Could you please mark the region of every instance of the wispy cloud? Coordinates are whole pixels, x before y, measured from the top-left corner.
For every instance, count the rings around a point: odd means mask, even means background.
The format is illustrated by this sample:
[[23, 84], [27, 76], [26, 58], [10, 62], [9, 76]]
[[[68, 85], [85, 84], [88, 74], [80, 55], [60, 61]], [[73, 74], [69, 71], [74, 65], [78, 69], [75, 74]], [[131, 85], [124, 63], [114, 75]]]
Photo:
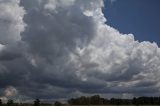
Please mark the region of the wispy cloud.
[[109, 0], [111, 4], [113, 4], [118, 0]]

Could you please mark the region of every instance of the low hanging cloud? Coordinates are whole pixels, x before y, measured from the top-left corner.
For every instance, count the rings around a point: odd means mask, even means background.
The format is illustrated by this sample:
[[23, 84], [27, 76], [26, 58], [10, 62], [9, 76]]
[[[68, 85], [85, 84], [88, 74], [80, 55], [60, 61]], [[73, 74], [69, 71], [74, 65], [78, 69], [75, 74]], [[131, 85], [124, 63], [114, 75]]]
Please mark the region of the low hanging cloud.
[[[160, 85], [159, 81], [160, 69], [160, 49], [156, 43], [152, 43], [147, 41], [141, 42], [135, 40], [133, 34], [122, 34], [117, 30], [106, 24], [107, 20], [102, 12], [103, 6], [104, 8], [103, 0], [35, 0], [0, 0], [0, 10], [5, 10], [0, 15], [0, 26], [2, 30], [0, 30], [0, 89], [0, 96], [4, 98], [10, 98], [3, 93], [6, 89], [6, 87], [11, 86], [19, 94], [16, 94], [15, 98], [19, 96], [24, 99], [40, 98], [43, 99], [60, 99], [82, 95], [101, 94], [104, 96], [114, 97], [113, 96], [127, 97], [147, 95], [159, 95]], [[8, 30], [4, 30], [7, 26]]]

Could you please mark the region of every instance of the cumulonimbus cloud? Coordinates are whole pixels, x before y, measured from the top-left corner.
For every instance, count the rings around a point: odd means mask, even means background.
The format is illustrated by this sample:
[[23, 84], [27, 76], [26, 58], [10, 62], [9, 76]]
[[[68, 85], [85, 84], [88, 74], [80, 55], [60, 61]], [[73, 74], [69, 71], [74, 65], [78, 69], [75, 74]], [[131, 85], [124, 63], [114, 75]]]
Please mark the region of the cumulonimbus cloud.
[[[0, 17], [2, 20], [4, 15], [10, 22], [19, 27], [10, 27], [9, 32], [6, 30], [0, 30], [1, 38], [0, 42], [3, 46], [0, 46], [0, 82], [1, 88], [5, 88], [7, 86], [13, 86], [21, 97], [28, 98], [41, 98], [45, 99], [52, 98], [64, 98], [72, 96], [99, 93], [97, 94], [119, 95], [129, 95], [133, 96], [148, 95], [158, 95], [160, 87], [159, 81], [160, 69], [160, 49], [156, 43], [152, 43], [147, 41], [139, 42], [134, 39], [134, 35], [130, 34], [122, 34], [117, 30], [106, 24], [107, 20], [104, 16], [102, 9], [104, 5], [102, 0], [34, 0], [18, 0], [14, 2], [11, 0], [4, 1], [6, 0], [0, 0], [0, 9], [6, 8], [10, 11], [1, 13], [0, 12]], [[13, 26], [9, 24], [2, 21], [0, 27]], [[2, 92], [0, 89], [0, 94], [3, 95]], [[13, 12], [17, 12], [17, 14], [13, 14]], [[10, 34], [10, 30], [14, 32]], [[10, 42], [14, 42], [11, 46]]]

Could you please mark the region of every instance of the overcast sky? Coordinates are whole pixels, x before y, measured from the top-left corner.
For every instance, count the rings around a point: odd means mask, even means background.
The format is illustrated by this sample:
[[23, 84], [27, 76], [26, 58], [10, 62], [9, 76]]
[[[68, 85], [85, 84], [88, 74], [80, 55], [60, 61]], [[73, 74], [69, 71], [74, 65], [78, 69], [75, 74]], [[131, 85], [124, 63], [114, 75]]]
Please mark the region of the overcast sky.
[[[116, 6], [121, 5], [120, 1], [114, 0], [103, 2], [103, 0], [0, 0], [0, 78], [0, 98], [4, 100], [10, 99], [21, 100], [31, 100], [34, 98], [38, 98], [48, 100], [63, 99], [85, 95], [90, 95], [99, 94], [104, 97], [116, 97], [127, 98], [135, 96], [156, 96], [160, 95], [160, 49], [158, 46], [157, 41], [158, 37], [149, 40], [152, 32], [155, 37], [155, 31], [147, 33], [147, 38], [143, 35], [145, 27], [133, 23], [137, 20], [130, 22], [130, 18], [123, 16], [127, 20], [118, 20], [118, 18], [112, 18], [112, 13], [116, 16], [120, 16]], [[136, 18], [144, 19], [147, 18], [137, 14]], [[124, 27], [133, 24], [135, 28], [132, 31], [132, 27]], [[133, 14], [137, 7], [133, 7], [133, 12]], [[115, 13], [110, 12], [114, 10], [115, 8]], [[156, 2], [156, 0], [151, 0], [152, 2]], [[149, 22], [155, 21], [149, 19]], [[126, 9], [124, 13], [126, 13], [128, 9]], [[132, 10], [128, 13], [132, 14]], [[158, 29], [158, 25], [154, 27]], [[136, 4], [141, 3], [137, 1]], [[157, 17], [157, 24], [159, 21]], [[128, 4], [130, 3], [126, 0]], [[133, 34], [138, 34], [137, 36]]]

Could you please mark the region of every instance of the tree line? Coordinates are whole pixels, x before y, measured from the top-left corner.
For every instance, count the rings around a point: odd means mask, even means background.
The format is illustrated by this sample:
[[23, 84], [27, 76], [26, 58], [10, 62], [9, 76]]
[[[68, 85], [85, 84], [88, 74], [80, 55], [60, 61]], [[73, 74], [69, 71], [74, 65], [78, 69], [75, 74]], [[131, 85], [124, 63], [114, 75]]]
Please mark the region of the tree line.
[[68, 104], [71, 105], [160, 105], [160, 97], [139, 97], [135, 98], [135, 97], [132, 99], [126, 99], [114, 98], [108, 99], [102, 98], [98, 95], [93, 95], [95, 96], [86, 97], [84, 96], [76, 98], [72, 98], [68, 100]]
[[[137, 98], [135, 97], [131, 99], [127, 99], [113, 98], [109, 99], [103, 98], [98, 95], [93, 95], [95, 96], [91, 96], [89, 97], [83, 96], [76, 98], [72, 98], [68, 100], [67, 99], [67, 104], [63, 104], [59, 101], [55, 101], [53, 105], [56, 106], [75, 105], [137, 105], [135, 106], [142, 105], [160, 105], [160, 97], [137, 97]], [[23, 103], [17, 104], [19, 103], [14, 103], [14, 101], [12, 100], [8, 100], [7, 103], [2, 103], [2, 101], [0, 98], [0, 106], [50, 106], [53, 104], [45, 103], [41, 103], [39, 99], [37, 99], [33, 102], [35, 103], [29, 104]]]
[[8, 100], [7, 103], [3, 103], [1, 99], [0, 100], [0, 106], [61, 106], [65, 104], [60, 103], [62, 102], [56, 101], [55, 100], [54, 104], [48, 103], [44, 103], [39, 100], [40, 99], [35, 99], [33, 103], [17, 103], [15, 102], [11, 99]]
[[46, 103], [40, 103], [40, 100], [39, 99], [35, 99], [34, 103], [17, 103], [15, 102], [11, 99], [8, 100], [7, 103], [3, 103], [1, 99], [0, 100], [0, 106], [39, 106], [43, 105], [44, 106], [48, 106], [52, 104]]

